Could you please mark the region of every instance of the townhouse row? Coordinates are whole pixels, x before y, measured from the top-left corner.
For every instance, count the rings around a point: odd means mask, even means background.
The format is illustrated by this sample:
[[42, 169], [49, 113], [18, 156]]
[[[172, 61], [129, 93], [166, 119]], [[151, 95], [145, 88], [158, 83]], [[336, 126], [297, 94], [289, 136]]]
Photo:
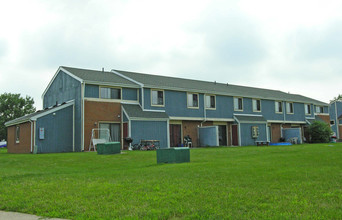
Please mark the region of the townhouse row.
[[[268, 141], [277, 143], [283, 138], [296, 137], [300, 143], [305, 140], [306, 127], [315, 120], [321, 120], [331, 124], [329, 113], [331, 109], [327, 103], [312, 99], [304, 96], [286, 93], [275, 90], [264, 89], [213, 82], [194, 80], [115, 70], [108, 72], [60, 66], [42, 96], [44, 110], [14, 120], [6, 123], [8, 130], [8, 151], [21, 153], [38, 152], [54, 152], [87, 151], [91, 145], [93, 136], [104, 136], [100, 132], [109, 131], [112, 140], [121, 142], [122, 148], [127, 148], [128, 144], [123, 140], [127, 137], [131, 137], [134, 145], [141, 140], [159, 140], [162, 148], [182, 146], [184, 136], [190, 136], [194, 147], [202, 145], [199, 129], [212, 126], [215, 130], [219, 146], [238, 146], [255, 145], [257, 141]], [[97, 129], [100, 133], [94, 134]]]

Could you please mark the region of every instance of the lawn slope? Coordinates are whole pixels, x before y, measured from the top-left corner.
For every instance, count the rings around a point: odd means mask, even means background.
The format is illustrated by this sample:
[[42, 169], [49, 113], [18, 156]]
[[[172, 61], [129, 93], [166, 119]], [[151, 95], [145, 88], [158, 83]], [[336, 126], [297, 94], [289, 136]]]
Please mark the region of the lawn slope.
[[127, 151], [119, 155], [98, 155], [94, 153], [78, 153], [23, 155], [0, 153], [0, 210], [24, 212], [42, 216], [76, 219], [151, 218], [219, 219], [224, 218], [260, 218], [282, 218], [339, 219], [342, 215], [342, 144], [319, 144], [308, 145], [269, 147], [209, 148], [191, 150], [191, 163], [156, 165], [156, 152]]

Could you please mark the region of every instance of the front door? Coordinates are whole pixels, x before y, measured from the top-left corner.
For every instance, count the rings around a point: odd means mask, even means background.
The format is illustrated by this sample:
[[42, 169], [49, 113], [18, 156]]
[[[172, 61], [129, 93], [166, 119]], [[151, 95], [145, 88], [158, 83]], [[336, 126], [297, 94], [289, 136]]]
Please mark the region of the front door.
[[233, 126], [232, 124], [232, 145], [235, 146], [239, 146], [238, 130], [238, 125], [234, 124]]
[[219, 141], [219, 145], [222, 146], [227, 146], [227, 134], [226, 125], [218, 125]]
[[179, 124], [170, 124], [170, 146], [172, 147], [176, 147], [181, 145], [181, 125]]

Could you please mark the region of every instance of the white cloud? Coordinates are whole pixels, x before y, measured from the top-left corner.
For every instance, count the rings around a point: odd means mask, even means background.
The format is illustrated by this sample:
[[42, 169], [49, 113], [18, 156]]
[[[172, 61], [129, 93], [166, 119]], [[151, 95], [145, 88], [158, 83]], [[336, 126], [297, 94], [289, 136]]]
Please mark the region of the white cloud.
[[338, 82], [341, 82], [341, 41], [342, 5], [341, 1], [273, 1], [269, 0], [253, 1], [242, 0], [226, 1], [158, 1], [154, 0], [142, 1], [112, 1], [106, 0], [96, 1], [92, 0], [84, 1], [16, 1], [7, 2], [0, 7], [0, 18], [3, 30], [0, 41], [0, 78], [1, 84], [0, 93], [7, 92], [23, 93], [34, 97], [38, 108], [41, 106], [40, 96], [55, 72], [60, 65], [97, 69], [121, 69], [190, 78], [269, 88], [298, 93], [327, 102], [340, 92]]

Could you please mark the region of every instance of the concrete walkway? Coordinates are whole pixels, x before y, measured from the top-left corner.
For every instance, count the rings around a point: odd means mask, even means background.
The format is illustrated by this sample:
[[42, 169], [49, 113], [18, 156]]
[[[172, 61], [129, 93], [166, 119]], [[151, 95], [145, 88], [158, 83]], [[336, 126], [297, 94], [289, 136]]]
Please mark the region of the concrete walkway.
[[0, 220], [34, 220], [61, 220], [63, 219], [56, 218], [52, 218], [36, 216], [34, 215], [21, 213], [13, 212], [0, 211]]

